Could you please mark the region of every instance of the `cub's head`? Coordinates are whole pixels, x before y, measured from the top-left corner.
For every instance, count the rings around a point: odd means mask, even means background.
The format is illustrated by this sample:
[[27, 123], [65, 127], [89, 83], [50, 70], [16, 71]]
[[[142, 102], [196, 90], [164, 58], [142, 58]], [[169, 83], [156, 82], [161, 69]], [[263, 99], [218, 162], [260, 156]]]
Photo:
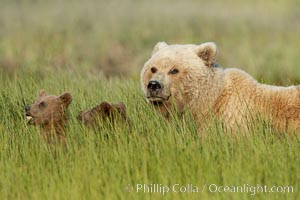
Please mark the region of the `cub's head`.
[[32, 105], [28, 106], [25, 107], [26, 117], [28, 121], [29, 124], [35, 125], [39, 125], [41, 126], [51, 124], [60, 121], [64, 118], [65, 112], [72, 100], [72, 97], [70, 93], [65, 93], [59, 96], [49, 95], [43, 90], [41, 90], [38, 97]]
[[126, 107], [124, 103], [123, 102], [115, 103], [117, 104], [109, 103], [104, 101], [98, 105], [86, 111], [82, 111], [78, 114], [77, 119], [85, 124], [85, 125], [90, 126], [95, 126], [98, 122], [107, 120], [112, 121], [119, 117], [123, 120], [127, 121], [125, 120], [127, 119], [126, 112]]
[[205, 43], [198, 45], [192, 45], [188, 44], [184, 45], [169, 45], [164, 42], [158, 42], [154, 48], [150, 59], [145, 63], [141, 73], [141, 82], [143, 91], [147, 98], [148, 102], [158, 107], [167, 107], [173, 103], [177, 105], [181, 106], [192, 97], [193, 90], [197, 84], [201, 84], [201, 81], [205, 82], [206, 77], [210, 74], [210, 69], [216, 66], [215, 59], [217, 51], [216, 45], [211, 42]]

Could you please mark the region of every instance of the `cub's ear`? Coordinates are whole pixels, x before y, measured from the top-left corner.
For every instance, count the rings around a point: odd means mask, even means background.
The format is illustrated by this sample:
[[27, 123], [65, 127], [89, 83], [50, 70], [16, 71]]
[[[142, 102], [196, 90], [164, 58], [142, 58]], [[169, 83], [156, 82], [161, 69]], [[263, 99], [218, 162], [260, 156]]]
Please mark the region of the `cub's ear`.
[[77, 118], [76, 116], [77, 120], [81, 122], [84, 121], [83, 117], [83, 113], [85, 112], [81, 111], [80, 111], [77, 116]]
[[43, 97], [48, 95], [46, 91], [43, 89], [39, 91], [39, 97]]
[[126, 115], [126, 107], [124, 103], [122, 102], [120, 102], [114, 105], [116, 109], [118, 112], [119, 113], [123, 115]]
[[68, 107], [69, 105], [72, 101], [72, 97], [71, 93], [66, 92], [66, 93], [63, 94], [58, 97], [62, 100], [62, 101], [65, 107]]
[[158, 51], [168, 46], [169, 45], [165, 42], [158, 42], [155, 46], [152, 52], [152, 55], [156, 53]]
[[211, 42], [207, 42], [207, 43], [200, 44], [196, 49], [196, 54], [204, 61], [205, 65], [207, 65], [209, 67], [213, 66], [213, 64], [215, 61], [217, 53], [217, 47], [215, 43]]

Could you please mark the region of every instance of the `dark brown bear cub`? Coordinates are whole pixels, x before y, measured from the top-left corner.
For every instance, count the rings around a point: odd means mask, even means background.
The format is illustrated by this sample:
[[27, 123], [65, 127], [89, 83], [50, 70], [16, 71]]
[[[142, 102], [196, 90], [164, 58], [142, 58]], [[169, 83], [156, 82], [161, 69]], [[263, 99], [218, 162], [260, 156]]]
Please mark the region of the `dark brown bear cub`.
[[59, 96], [52, 95], [48, 95], [44, 90], [41, 90], [37, 99], [32, 105], [25, 107], [26, 115], [29, 124], [40, 127], [42, 137], [46, 140], [47, 143], [51, 143], [53, 140], [57, 140], [60, 144], [65, 145], [65, 133], [64, 129], [67, 121], [66, 111], [72, 100], [72, 97], [70, 93], [65, 93]]
[[107, 102], [102, 102], [102, 103], [86, 111], [82, 111], [78, 114], [77, 119], [80, 121], [85, 125], [89, 127], [94, 127], [101, 121], [103, 122], [108, 120], [108, 121], [112, 122], [118, 118], [119, 118], [124, 121], [127, 121], [126, 112], [126, 107], [124, 103], [120, 102], [116, 104], [112, 104]]

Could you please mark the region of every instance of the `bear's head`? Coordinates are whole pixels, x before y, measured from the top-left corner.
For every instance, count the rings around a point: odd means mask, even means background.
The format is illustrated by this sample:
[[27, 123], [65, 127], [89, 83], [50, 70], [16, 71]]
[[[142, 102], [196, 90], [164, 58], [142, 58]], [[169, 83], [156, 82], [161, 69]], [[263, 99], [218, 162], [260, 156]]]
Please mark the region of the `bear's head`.
[[82, 122], [86, 125], [88, 126], [92, 126], [96, 125], [99, 120], [108, 120], [112, 121], [113, 120], [119, 116], [121, 119], [126, 121], [126, 108], [125, 103], [121, 102], [114, 104], [106, 102], [103, 102], [98, 105], [86, 111], [82, 111], [78, 114], [77, 119]]
[[195, 98], [195, 95], [202, 95], [200, 94], [195, 94], [195, 85], [200, 84], [207, 84], [208, 76], [211, 76], [211, 72], [217, 65], [215, 61], [217, 50], [215, 43], [209, 42], [198, 45], [184, 44], [186, 45], [169, 45], [164, 42], [158, 42], [154, 48], [150, 59], [145, 63], [141, 73], [141, 82], [143, 91], [147, 98], [147, 101], [157, 107], [163, 108], [161, 107], [167, 108], [174, 103], [180, 107], [189, 102], [191, 98]]
[[59, 96], [49, 95], [43, 90], [41, 90], [38, 97], [32, 105], [28, 106], [25, 107], [26, 117], [27, 119], [29, 124], [39, 126], [45, 126], [50, 124], [54, 124], [63, 120], [64, 120], [65, 115], [65, 111], [68, 107], [72, 101], [72, 97], [70, 93], [65, 93]]

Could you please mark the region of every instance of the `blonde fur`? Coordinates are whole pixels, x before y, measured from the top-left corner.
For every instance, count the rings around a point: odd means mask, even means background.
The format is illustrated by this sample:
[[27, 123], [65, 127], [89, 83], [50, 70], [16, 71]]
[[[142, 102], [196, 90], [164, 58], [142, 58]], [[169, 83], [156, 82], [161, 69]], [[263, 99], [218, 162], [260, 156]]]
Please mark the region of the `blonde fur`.
[[[168, 118], [168, 110], [174, 102], [180, 112], [184, 112], [188, 109], [193, 115], [200, 133], [206, 123], [210, 123], [213, 117], [224, 123], [225, 129], [236, 132], [237, 128], [242, 128], [242, 130], [247, 130], [254, 125], [258, 118], [270, 123], [271, 126], [281, 132], [289, 132], [300, 131], [300, 86], [281, 87], [262, 84], [258, 82], [248, 74], [241, 70], [233, 68], [223, 69], [216, 64], [215, 60], [217, 49], [215, 43], [206, 43], [198, 45], [168, 45], [165, 43], [159, 43], [155, 48], [150, 59], [145, 64], [141, 74], [141, 78], [142, 88], [150, 103], [154, 101], [148, 91], [147, 84], [151, 81], [157, 81], [163, 86], [158, 95], [164, 97], [171, 97], [166, 100], [163, 100], [156, 108]], [[180, 71], [176, 74], [170, 73], [174, 68]], [[152, 69], [154, 66], [156, 70], [154, 74]]]

